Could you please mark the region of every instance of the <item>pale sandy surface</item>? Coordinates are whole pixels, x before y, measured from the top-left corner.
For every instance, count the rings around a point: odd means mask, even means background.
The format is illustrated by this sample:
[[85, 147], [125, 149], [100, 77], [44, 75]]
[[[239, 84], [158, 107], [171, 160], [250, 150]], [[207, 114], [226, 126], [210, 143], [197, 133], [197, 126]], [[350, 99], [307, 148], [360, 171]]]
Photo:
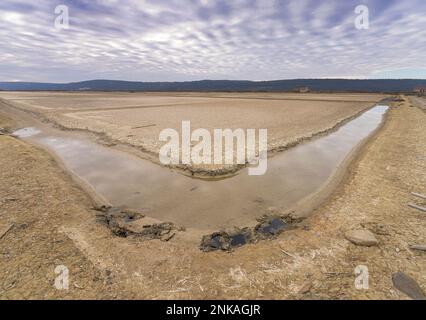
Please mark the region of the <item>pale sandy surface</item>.
[[410, 99], [411, 103], [422, 109], [426, 111], [426, 96], [420, 97], [415, 96], [411, 96]]
[[[40, 113], [48, 119], [58, 123], [65, 127], [83, 129], [98, 133], [105, 133], [109, 139], [139, 147], [155, 156], [163, 144], [158, 138], [161, 131], [166, 128], [172, 128], [180, 131], [182, 120], [191, 120], [191, 129], [204, 128], [211, 131], [216, 128], [268, 129], [268, 150], [278, 150], [319, 132], [328, 130], [349, 117], [353, 116], [377, 102], [385, 96], [365, 94], [293, 94], [265, 93], [84, 93], [7, 92], [0, 93], [0, 97], [19, 107]], [[223, 169], [224, 166], [202, 166], [189, 166], [194, 169], [209, 170]]]

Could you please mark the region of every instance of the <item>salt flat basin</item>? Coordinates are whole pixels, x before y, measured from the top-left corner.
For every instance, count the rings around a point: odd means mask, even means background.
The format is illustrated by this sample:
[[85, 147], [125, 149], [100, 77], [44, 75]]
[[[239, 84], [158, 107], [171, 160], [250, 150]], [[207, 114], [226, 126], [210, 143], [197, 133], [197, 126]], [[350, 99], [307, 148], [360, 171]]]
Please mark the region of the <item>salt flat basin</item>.
[[[250, 226], [254, 224], [257, 217], [267, 213], [270, 206], [284, 210], [292, 208], [302, 201], [322, 188], [354, 148], [378, 127], [388, 107], [379, 104], [327, 135], [318, 137], [282, 152], [268, 159], [268, 170], [264, 176], [249, 176], [246, 169], [241, 170], [239, 174], [227, 179], [216, 181], [194, 179], [122, 151], [100, 145], [72, 132], [65, 132], [55, 129], [44, 131], [38, 128], [24, 131], [22, 138], [28, 139], [51, 149], [61, 158], [67, 168], [91, 185], [98, 193], [114, 205], [124, 205], [142, 210], [147, 215], [163, 221], [169, 221], [181, 226], [206, 230], [216, 230], [233, 226]], [[28, 137], [28, 132], [35, 132], [32, 136]], [[19, 132], [14, 133], [19, 136]]]

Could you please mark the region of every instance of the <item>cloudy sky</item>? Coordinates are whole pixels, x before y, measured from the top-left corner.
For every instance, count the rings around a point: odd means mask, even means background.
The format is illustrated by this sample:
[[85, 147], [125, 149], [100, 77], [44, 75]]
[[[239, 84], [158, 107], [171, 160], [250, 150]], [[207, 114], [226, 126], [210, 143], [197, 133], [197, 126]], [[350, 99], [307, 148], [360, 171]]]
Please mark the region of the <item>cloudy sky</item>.
[[[426, 0], [337, 0], [333, 1], [307, 0], [107, 0], [0, 0], [0, 81], [37, 81], [64, 82], [94, 79], [113, 79], [147, 81], [174, 81], [208, 79], [240, 79], [257, 80], [340, 77], [353, 78], [426, 78]], [[354, 23], [359, 15], [354, 10], [359, 5], [366, 5], [369, 15], [369, 29], [358, 29]], [[59, 5], [67, 5], [69, 14], [69, 29], [55, 27], [55, 22], [64, 22], [54, 10]]]

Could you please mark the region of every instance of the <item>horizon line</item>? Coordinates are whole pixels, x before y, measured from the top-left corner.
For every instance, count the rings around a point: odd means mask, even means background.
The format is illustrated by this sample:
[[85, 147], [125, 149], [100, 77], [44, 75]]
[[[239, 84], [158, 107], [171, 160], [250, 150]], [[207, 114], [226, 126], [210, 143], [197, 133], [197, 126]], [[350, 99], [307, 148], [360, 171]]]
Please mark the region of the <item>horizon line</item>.
[[361, 81], [376, 81], [397, 80], [401, 81], [406, 80], [415, 80], [426, 81], [426, 78], [347, 78], [341, 77], [337, 78], [333, 77], [328, 78], [326, 77], [324, 78], [297, 78], [283, 79], [261, 80], [234, 79], [207, 79], [193, 80], [171, 81], [153, 81], [133, 80], [111, 79], [94, 79], [74, 81], [62, 82], [55, 82], [33, 81], [12, 80], [0, 81], [0, 83], [23, 83], [46, 84], [69, 84], [85, 82], [102, 81], [132, 82], [135, 83], [179, 83], [198, 82], [209, 81], [213, 82], [218, 81], [241, 82], [265, 82], [286, 81], [309, 80], [338, 80]]

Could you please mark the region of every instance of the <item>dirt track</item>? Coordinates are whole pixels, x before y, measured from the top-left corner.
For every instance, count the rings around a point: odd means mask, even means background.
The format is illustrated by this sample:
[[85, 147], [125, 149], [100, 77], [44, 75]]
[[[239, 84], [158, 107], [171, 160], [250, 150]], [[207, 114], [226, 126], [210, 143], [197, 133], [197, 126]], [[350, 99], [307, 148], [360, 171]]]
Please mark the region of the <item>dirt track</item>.
[[[46, 153], [11, 137], [0, 136], [0, 211], [2, 226], [14, 225], [0, 240], [0, 298], [18, 298], [247, 298], [301, 299], [306, 298], [349, 299], [403, 299], [407, 297], [392, 287], [391, 277], [394, 272], [403, 271], [415, 279], [425, 290], [426, 286], [426, 253], [410, 250], [409, 244], [426, 244], [426, 214], [407, 207], [408, 202], [425, 203], [410, 196], [410, 192], [426, 193], [426, 114], [418, 108], [411, 108], [407, 102], [392, 109], [383, 128], [363, 149], [352, 165], [340, 189], [296, 230], [285, 232], [278, 239], [247, 246], [230, 253], [215, 252], [207, 254], [199, 251], [196, 243], [187, 240], [184, 232], [167, 243], [156, 240], [145, 242], [114, 237], [106, 228], [95, 221], [91, 200], [71, 180]], [[380, 243], [378, 247], [358, 247], [346, 241], [342, 233], [360, 225], [374, 231]], [[55, 266], [66, 265], [70, 270], [70, 291], [58, 291], [53, 286]], [[367, 265], [370, 275], [370, 289], [363, 291], [354, 288], [354, 268], [359, 264]], [[14, 124], [0, 116], [0, 127]]]

